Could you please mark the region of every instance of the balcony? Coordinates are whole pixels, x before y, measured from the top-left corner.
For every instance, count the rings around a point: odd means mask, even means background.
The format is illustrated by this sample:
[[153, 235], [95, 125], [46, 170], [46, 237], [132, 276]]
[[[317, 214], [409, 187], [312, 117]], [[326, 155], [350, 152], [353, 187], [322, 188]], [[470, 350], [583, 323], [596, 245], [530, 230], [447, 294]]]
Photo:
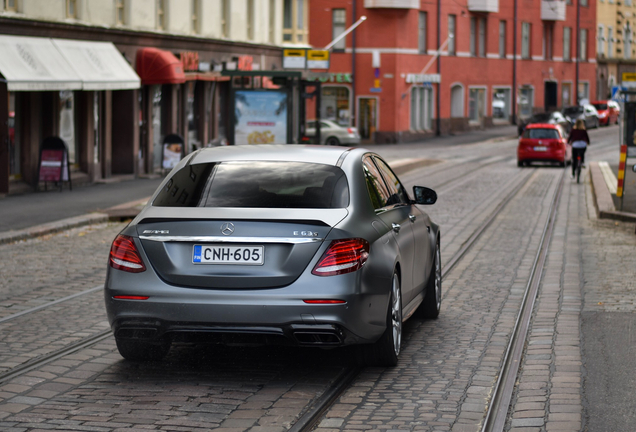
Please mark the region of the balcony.
[[566, 17], [566, 2], [563, 0], [541, 0], [541, 19], [548, 21], [565, 21]]
[[499, 0], [468, 0], [468, 10], [471, 12], [492, 12], [496, 13], [499, 12]]
[[385, 8], [408, 9], [420, 9], [420, 0], [365, 0], [364, 3], [365, 8]]

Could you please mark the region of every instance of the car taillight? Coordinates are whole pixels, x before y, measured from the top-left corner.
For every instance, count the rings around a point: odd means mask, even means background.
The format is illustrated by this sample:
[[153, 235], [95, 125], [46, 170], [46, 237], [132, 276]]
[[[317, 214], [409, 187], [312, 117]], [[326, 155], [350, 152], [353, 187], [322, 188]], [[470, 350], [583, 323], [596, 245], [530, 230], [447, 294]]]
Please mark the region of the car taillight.
[[110, 265], [112, 268], [129, 272], [137, 273], [147, 270], [136, 247], [134, 241], [131, 237], [123, 235], [118, 235], [111, 246], [110, 257]]
[[319, 276], [328, 276], [348, 273], [356, 271], [361, 268], [368, 259], [369, 249], [369, 242], [360, 238], [354, 238], [352, 239], [336, 240], [332, 241], [328, 249], [323, 255], [312, 271], [312, 274]]
[[354, 128], [347, 128], [347, 132], [350, 134], [355, 134], [353, 135], [357, 134], [357, 130]]

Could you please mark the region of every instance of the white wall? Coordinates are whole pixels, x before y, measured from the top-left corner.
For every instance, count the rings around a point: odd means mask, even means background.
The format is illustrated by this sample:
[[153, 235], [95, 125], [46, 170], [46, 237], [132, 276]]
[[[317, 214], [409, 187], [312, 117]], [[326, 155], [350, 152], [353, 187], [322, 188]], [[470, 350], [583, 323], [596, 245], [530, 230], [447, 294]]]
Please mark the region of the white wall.
[[[184, 35], [196, 34], [205, 37], [218, 39], [222, 37], [222, 0], [199, 0], [198, 31], [192, 29], [192, 4], [190, 0], [165, 0], [165, 33]], [[229, 40], [269, 44], [270, 10], [270, 0], [254, 0], [254, 36], [252, 40], [248, 39], [247, 13], [249, 0], [229, 0], [230, 7]], [[124, 28], [135, 30], [157, 30], [157, 7], [156, 0], [124, 0]], [[115, 0], [77, 0], [77, 19], [82, 22], [102, 26], [115, 26], [117, 22]], [[69, 22], [66, 17], [66, 0], [18, 0], [18, 14], [22, 17], [44, 20]], [[274, 45], [282, 45], [283, 0], [275, 0], [274, 35]], [[0, 1], [0, 12], [4, 7], [4, 1]]]

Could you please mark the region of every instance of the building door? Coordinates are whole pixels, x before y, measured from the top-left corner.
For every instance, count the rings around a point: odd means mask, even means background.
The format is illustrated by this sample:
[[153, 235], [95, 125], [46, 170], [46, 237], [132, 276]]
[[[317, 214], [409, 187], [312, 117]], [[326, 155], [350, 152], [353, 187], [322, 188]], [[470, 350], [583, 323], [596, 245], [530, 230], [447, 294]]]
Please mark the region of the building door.
[[377, 98], [359, 97], [358, 118], [358, 128], [360, 135], [363, 140], [372, 140], [377, 129]]
[[557, 108], [558, 102], [558, 98], [557, 83], [553, 81], [546, 81], [544, 84], [544, 107], [546, 112], [549, 112]]
[[481, 88], [471, 88], [469, 91], [469, 119], [471, 123], [479, 124], [483, 124], [483, 118], [485, 114], [485, 89]]

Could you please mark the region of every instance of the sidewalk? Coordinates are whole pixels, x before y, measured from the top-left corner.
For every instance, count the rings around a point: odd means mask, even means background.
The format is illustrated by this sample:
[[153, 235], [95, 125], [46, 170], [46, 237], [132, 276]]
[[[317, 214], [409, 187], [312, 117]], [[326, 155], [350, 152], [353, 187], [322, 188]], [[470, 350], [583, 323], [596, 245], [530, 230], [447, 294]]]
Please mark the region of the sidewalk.
[[636, 222], [636, 173], [632, 172], [631, 163], [626, 168], [624, 187], [624, 194], [622, 202], [617, 198], [615, 189], [618, 170], [618, 165], [607, 165], [597, 162], [591, 162], [589, 165], [590, 180], [592, 187], [596, 212], [598, 217], [602, 219], [611, 219], [629, 222]]

